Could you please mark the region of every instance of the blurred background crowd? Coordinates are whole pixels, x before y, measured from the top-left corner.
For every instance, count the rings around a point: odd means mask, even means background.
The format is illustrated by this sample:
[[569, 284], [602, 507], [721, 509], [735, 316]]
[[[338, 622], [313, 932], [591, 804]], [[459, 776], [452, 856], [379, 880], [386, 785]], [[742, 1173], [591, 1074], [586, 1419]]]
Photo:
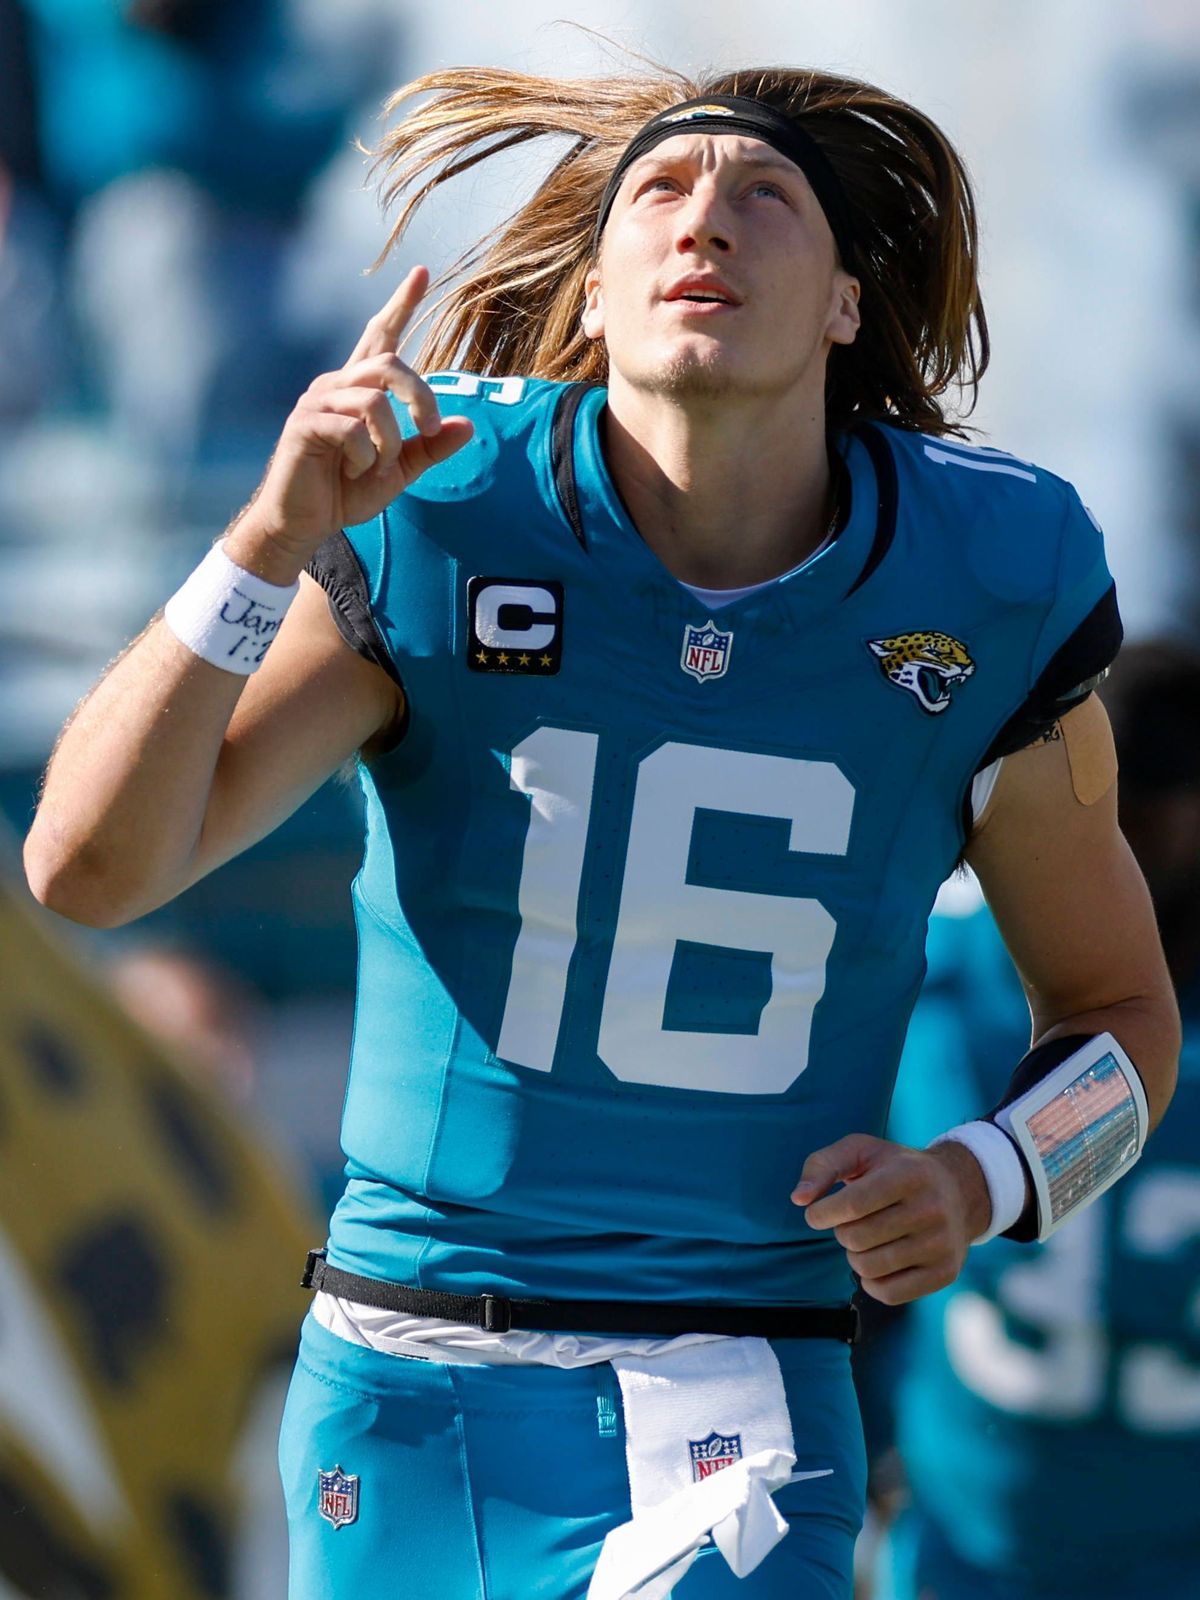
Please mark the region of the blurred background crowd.
[[[120, 1006], [114, 1072], [136, 1072], [151, 1038], [187, 1086], [171, 1128], [197, 1161], [207, 1137], [258, 1172], [284, 1239], [319, 1238], [340, 1176], [336, 1133], [350, 1030], [355, 955], [346, 887], [358, 861], [359, 823], [353, 786], [330, 784], [269, 840], [156, 915], [112, 934], [56, 928], [40, 965], [11, 957], [42, 948], [44, 918], [28, 922], [14, 857], [56, 729], [105, 664], [142, 626], [253, 491], [285, 414], [313, 375], [338, 365], [405, 267], [421, 259], [437, 272], [516, 203], [556, 152], [506, 157], [418, 219], [401, 260], [367, 274], [386, 236], [364, 158], [389, 91], [435, 65], [481, 62], [566, 74], [629, 69], [628, 48], [683, 68], [765, 62], [810, 63], [876, 80], [927, 109], [959, 145], [977, 181], [994, 360], [973, 419], [981, 437], [1072, 478], [1105, 528], [1129, 636], [1151, 648], [1149, 703], [1175, 695], [1138, 767], [1155, 837], [1177, 842], [1161, 879], [1187, 891], [1174, 909], [1181, 984], [1195, 976], [1189, 919], [1200, 839], [1190, 820], [1200, 772], [1154, 759], [1153, 748], [1200, 747], [1193, 661], [1186, 652], [1200, 617], [1200, 21], [1191, 0], [820, 0], [746, 0], [724, 19], [677, 0], [522, 1], [437, 7], [373, 0], [0, 0], [0, 800], [3, 973], [24, 972], [28, 994], [0, 1005], [0, 1139], [4, 1138], [5, 1074], [29, 1070], [56, 1106], [89, 1044], [86, 1021], [47, 1046], [70, 985], [85, 983], [96, 1007]], [[182, 1498], [172, 1513], [188, 1576], [149, 1563], [136, 1579], [110, 1555], [112, 1507], [47, 1466], [45, 1418], [22, 1397], [0, 1313], [0, 1597], [283, 1593], [271, 1473], [272, 1399], [242, 1409], [238, 1482], [219, 1517]], [[955, 935], [931, 951], [931, 991], [913, 1038], [950, 996], [997, 1008], [996, 1057], [1010, 1061], [1023, 1024], [1009, 974], [983, 954], [965, 977], [949, 958], [987, 948], [967, 884], [946, 892]], [[0, 1281], [50, 1247], [28, 1224], [28, 1190], [0, 1183]], [[1001, 1306], [1010, 1343], [1045, 1352], [1047, 1307], [1008, 1282], [971, 1290]], [[907, 1497], [889, 1405], [877, 1409], [881, 1523]], [[40, 1472], [46, 1481], [33, 1541], [13, 1534]], [[1177, 1250], [1192, 1251], [1200, 1218], [1184, 1202]], [[55, 1506], [62, 1514], [61, 1557], [44, 1556]], [[996, 1544], [958, 1551], [964, 1562], [999, 1562]], [[890, 1393], [894, 1370], [882, 1362], [863, 1382]], [[1200, 1394], [1200, 1379], [1185, 1362], [1174, 1376]], [[876, 1582], [871, 1545], [864, 1555], [864, 1593]], [[22, 1003], [51, 1028], [31, 1035]]]

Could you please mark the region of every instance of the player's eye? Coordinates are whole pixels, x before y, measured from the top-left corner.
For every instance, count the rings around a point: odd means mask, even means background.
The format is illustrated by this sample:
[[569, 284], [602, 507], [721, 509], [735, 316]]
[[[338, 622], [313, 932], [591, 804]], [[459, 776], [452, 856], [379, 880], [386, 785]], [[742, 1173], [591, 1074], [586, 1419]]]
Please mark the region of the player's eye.
[[756, 195], [764, 193], [774, 198], [782, 200], [786, 198], [781, 188], [773, 183], [763, 180], [754, 183], [750, 192]]

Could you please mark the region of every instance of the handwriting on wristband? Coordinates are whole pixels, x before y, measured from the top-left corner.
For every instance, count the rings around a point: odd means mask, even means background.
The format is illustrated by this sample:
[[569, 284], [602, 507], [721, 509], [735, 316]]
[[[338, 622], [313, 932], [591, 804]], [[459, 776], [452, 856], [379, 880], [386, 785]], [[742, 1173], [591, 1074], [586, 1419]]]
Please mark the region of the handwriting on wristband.
[[266, 607], [235, 589], [234, 598], [223, 603], [220, 613], [221, 621], [244, 630], [226, 653], [227, 658], [260, 664], [269, 645], [280, 628], [283, 618], [272, 608]]

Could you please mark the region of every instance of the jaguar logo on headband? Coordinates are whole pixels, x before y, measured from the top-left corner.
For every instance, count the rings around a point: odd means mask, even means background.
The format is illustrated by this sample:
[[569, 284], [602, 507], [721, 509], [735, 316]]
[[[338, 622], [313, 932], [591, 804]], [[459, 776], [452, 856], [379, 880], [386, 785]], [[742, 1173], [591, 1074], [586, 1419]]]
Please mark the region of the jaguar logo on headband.
[[736, 111], [730, 107], [714, 103], [707, 103], [689, 107], [664, 117], [664, 121], [671, 124], [700, 117], [711, 116], [733, 117], [737, 115]]
[[843, 263], [849, 265], [854, 256], [854, 235], [845, 194], [835, 170], [820, 145], [795, 118], [769, 104], [743, 95], [685, 102], [656, 114], [632, 137], [614, 166], [600, 200], [593, 232], [593, 248], [597, 250], [619, 188], [630, 165], [690, 123], [715, 134], [723, 131], [755, 138], [771, 146], [805, 174], [828, 221]]

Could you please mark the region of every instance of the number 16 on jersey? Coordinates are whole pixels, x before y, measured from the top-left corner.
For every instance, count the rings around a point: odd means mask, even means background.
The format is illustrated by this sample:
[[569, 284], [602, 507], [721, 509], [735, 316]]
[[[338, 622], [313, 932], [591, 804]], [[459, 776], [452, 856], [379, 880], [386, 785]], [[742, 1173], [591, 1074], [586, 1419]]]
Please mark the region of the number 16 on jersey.
[[[789, 824], [789, 850], [831, 856], [846, 855], [856, 795], [847, 777], [831, 762], [671, 741], [640, 760], [597, 1048], [606, 1067], [623, 1082], [741, 1094], [783, 1094], [806, 1068], [813, 1010], [822, 995], [836, 927], [830, 912], [815, 898], [707, 887], [686, 881], [693, 826], [697, 810], [782, 819]], [[518, 900], [521, 923], [497, 1050], [499, 1057], [534, 1070], [552, 1070], [578, 926], [600, 739], [597, 734], [546, 725], [522, 740], [512, 751], [510, 785], [531, 800]], [[720, 928], [719, 946], [768, 955], [772, 987], [754, 1034], [668, 1030], [662, 1022], [676, 945], [704, 928]]]

